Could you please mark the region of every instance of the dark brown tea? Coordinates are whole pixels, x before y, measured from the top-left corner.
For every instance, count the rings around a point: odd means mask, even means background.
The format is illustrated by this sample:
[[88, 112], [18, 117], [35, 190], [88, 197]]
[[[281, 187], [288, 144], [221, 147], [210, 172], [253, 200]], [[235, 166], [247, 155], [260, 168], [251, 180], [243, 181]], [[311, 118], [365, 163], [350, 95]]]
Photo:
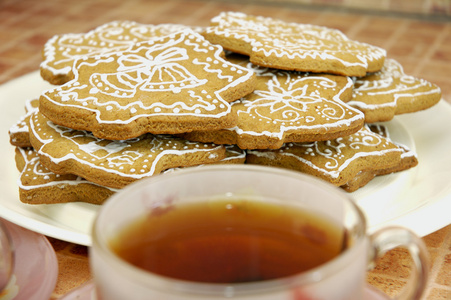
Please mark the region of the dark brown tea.
[[126, 228], [110, 243], [112, 249], [121, 258], [138, 267], [160, 275], [184, 280], [211, 283], [235, 283], [267, 280], [290, 276], [311, 269], [336, 257], [343, 249], [345, 235], [342, 228], [321, 217], [297, 208], [246, 200], [232, 200], [231, 199], [174, 206], [164, 210], [155, 210]]

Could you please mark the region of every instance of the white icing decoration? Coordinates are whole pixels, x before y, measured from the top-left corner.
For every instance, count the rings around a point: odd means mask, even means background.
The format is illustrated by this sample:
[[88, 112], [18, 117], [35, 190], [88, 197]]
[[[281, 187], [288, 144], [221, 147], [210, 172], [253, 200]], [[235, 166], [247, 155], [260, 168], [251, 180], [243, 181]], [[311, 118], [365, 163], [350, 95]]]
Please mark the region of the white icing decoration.
[[[237, 39], [251, 45], [252, 53], [246, 54], [257, 57], [269, 57], [286, 58], [290, 61], [289, 66], [293, 67], [292, 60], [297, 59], [302, 61], [309, 58], [316, 59], [326, 62], [335, 68], [345, 69], [355, 67], [360, 68], [358, 73], [364, 73], [368, 66], [368, 62], [383, 59], [386, 55], [386, 51], [381, 48], [351, 40], [338, 30], [313, 25], [290, 23], [270, 18], [249, 16], [239, 12], [224, 12], [212, 19], [213, 26], [206, 28], [206, 34], [213, 34], [221, 37]], [[302, 63], [297, 67], [302, 71]]]
[[[135, 45], [123, 52], [112, 53], [99, 56], [99, 59], [79, 62], [74, 72], [74, 80], [56, 89], [48, 91], [42, 96], [53, 105], [81, 108], [93, 112], [98, 124], [127, 124], [141, 118], [148, 118], [156, 114], [163, 115], [192, 116], [207, 118], [222, 118], [231, 112], [230, 104], [222, 98], [221, 94], [226, 90], [247, 81], [253, 76], [253, 72], [243, 67], [236, 67], [236, 71], [218, 70], [210, 64], [198, 58], [193, 59], [188, 56], [186, 49], [179, 47], [182, 42], [189, 37], [194, 37], [203, 40], [202, 36], [190, 30], [185, 30], [173, 35], [173, 39], [163, 37], [146, 42], [142, 42], [140, 46]], [[80, 76], [78, 69], [85, 71], [92, 68], [110, 68], [103, 74], [93, 72], [88, 82], [78, 87], [74, 87], [70, 84], [79, 80]], [[212, 74], [223, 82], [221, 87], [212, 90], [206, 78]], [[221, 48], [214, 46], [215, 52], [211, 54], [222, 64], [233, 65], [220, 57], [222, 52]], [[137, 111], [120, 119], [117, 114], [110, 111], [129, 110], [131, 106]], [[170, 92], [176, 94], [184, 94], [176, 98], [164, 97], [160, 98], [161, 92]], [[199, 69], [199, 65], [204, 74], [198, 78], [191, 73], [190, 68]], [[201, 91], [209, 91], [209, 94], [197, 95], [194, 87], [205, 86]], [[99, 93], [86, 95], [83, 90], [98, 89]], [[200, 51], [203, 46], [196, 44], [194, 49]], [[107, 106], [114, 106], [114, 110], [106, 110]], [[79, 104], [84, 102], [89, 103], [86, 107]], [[155, 99], [156, 100], [142, 101], [142, 99]], [[237, 71], [241, 71], [245, 75], [239, 75]], [[112, 64], [116, 58], [118, 64]], [[213, 100], [219, 105], [212, 105]], [[103, 82], [100, 88], [98, 82]], [[182, 99], [177, 102], [173, 99]]]
[[[356, 160], [366, 157], [380, 157], [383, 162], [383, 156], [388, 153], [398, 153], [400, 159], [403, 157], [416, 155], [413, 152], [394, 143], [390, 140], [378, 134], [371, 132], [366, 126], [358, 132], [352, 135], [328, 141], [308, 143], [293, 143], [285, 144], [276, 156], [276, 151], [248, 150], [248, 154], [267, 158], [271, 160], [277, 160], [279, 156], [286, 156], [296, 159], [300, 164], [305, 165], [314, 170], [330, 178], [337, 179], [340, 177], [340, 173]], [[384, 148], [381, 151], [378, 147]], [[348, 158], [345, 160], [346, 154]]]
[[[94, 169], [99, 172], [115, 174], [125, 177], [137, 179], [154, 175], [157, 167], [162, 158], [168, 155], [172, 155], [180, 157], [190, 153], [195, 153], [206, 152], [205, 157], [212, 160], [211, 154], [217, 155], [215, 152], [223, 146], [219, 146], [210, 144], [206, 146], [200, 143], [186, 141], [168, 136], [159, 136], [145, 135], [137, 138], [124, 141], [114, 141], [99, 139], [93, 136], [90, 132], [78, 131], [65, 127], [57, 125], [45, 119], [39, 112], [35, 112], [30, 121], [30, 128], [31, 134], [37, 138], [42, 145], [38, 150], [39, 155], [48, 157], [53, 163], [58, 164], [71, 160]], [[56, 157], [52, 151], [47, 151], [47, 148], [51, 149], [55, 143], [62, 145], [68, 149], [75, 148], [80, 150], [76, 153], [69, 151], [59, 154], [62, 156]], [[45, 130], [51, 133], [48, 138], [43, 137], [38, 129], [45, 126]], [[157, 152], [155, 156], [144, 156], [144, 151], [152, 151]], [[145, 168], [147, 171], [137, 174], [136, 169], [140, 170]]]
[[69, 74], [74, 61], [80, 58], [106, 53], [110, 53], [124, 50], [138, 41], [146, 41], [163, 36], [189, 28], [197, 32], [204, 30], [200, 27], [192, 27], [176, 24], [161, 24], [157, 25], [147, 24], [141, 24], [129, 21], [115, 21], [102, 25], [87, 33], [55, 35], [47, 41], [44, 47], [44, 60], [41, 64], [41, 67], [52, 72], [54, 75]]
[[376, 73], [360, 78], [355, 78], [355, 87], [353, 93], [353, 99], [347, 104], [363, 110], [375, 110], [385, 108], [395, 109], [401, 99], [404, 99], [410, 102], [414, 102], [416, 97], [436, 94], [440, 95], [441, 91], [440, 88], [425, 80], [405, 74], [401, 65], [395, 59], [386, 59], [382, 70]]

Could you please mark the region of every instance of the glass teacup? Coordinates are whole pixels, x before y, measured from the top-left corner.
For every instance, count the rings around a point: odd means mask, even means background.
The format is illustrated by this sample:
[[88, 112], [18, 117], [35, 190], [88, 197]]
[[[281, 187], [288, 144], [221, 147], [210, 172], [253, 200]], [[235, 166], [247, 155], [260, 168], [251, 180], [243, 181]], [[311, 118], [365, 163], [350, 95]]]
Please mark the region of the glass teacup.
[[[420, 299], [427, 281], [428, 256], [422, 240], [405, 228], [384, 228], [371, 235], [367, 235], [365, 218], [362, 212], [345, 192], [313, 177], [296, 172], [275, 168], [245, 165], [219, 165], [184, 169], [142, 180], [129, 186], [116, 194], [103, 205], [96, 219], [93, 230], [93, 246], [90, 253], [90, 260], [94, 276], [98, 298], [103, 300], [136, 299], [220, 299], [227, 298], [238, 299], [299, 300], [303, 299], [346, 300], [363, 299], [366, 272], [376, 259], [390, 249], [403, 246], [408, 249], [414, 261], [414, 266], [409, 284], [396, 299]], [[276, 219], [275, 215], [286, 216], [286, 211], [303, 210], [329, 221], [337, 228], [341, 239], [341, 251], [331, 259], [311, 269], [270, 279], [256, 279], [242, 282], [207, 282], [175, 277], [143, 269], [119, 256], [116, 247], [129, 244], [128, 238], [118, 238], [118, 234], [138, 220], [169, 215], [191, 204], [203, 204], [207, 207], [215, 207], [217, 202], [223, 202], [222, 206], [244, 211], [250, 219], [261, 212], [253, 204], [272, 205], [273, 209], [282, 212], [271, 215], [267, 222], [282, 222], [283, 218]], [[311, 239], [319, 244], [324, 242], [322, 231], [311, 224], [310, 232], [320, 232]], [[204, 255], [207, 260], [212, 256], [207, 250]], [[210, 253], [217, 252], [218, 248], [212, 247]], [[215, 272], [227, 272], [224, 268]], [[193, 223], [197, 223], [197, 218], [192, 218]], [[233, 226], [227, 223], [226, 230]], [[143, 240], [148, 234], [142, 233]], [[151, 226], [160, 226], [158, 222]], [[221, 249], [230, 248], [225, 245]]]

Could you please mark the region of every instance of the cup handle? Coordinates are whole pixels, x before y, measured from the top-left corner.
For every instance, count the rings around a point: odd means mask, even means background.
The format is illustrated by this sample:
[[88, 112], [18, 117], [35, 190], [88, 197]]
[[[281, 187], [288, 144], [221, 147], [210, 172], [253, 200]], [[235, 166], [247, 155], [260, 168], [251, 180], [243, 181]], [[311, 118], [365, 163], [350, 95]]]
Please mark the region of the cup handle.
[[408, 283], [400, 293], [392, 299], [399, 300], [419, 300], [424, 292], [428, 281], [429, 261], [429, 257], [428, 252], [424, 243], [418, 236], [408, 229], [400, 227], [387, 227], [377, 231], [370, 235], [370, 239], [372, 248], [372, 256], [370, 260], [370, 267], [374, 267], [377, 258], [381, 257], [388, 251], [398, 247], [407, 249], [413, 261], [413, 266]]

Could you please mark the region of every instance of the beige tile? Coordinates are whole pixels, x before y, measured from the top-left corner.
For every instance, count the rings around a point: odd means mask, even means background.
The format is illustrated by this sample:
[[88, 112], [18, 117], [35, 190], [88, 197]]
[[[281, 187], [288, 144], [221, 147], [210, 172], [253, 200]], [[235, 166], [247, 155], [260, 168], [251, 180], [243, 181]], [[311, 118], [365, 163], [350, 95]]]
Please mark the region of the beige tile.
[[451, 253], [446, 255], [440, 269], [436, 279], [435, 280], [436, 283], [442, 285], [451, 287]]
[[426, 300], [447, 300], [451, 299], [451, 289], [449, 290], [435, 288], [431, 290], [427, 296]]
[[88, 260], [85, 258], [70, 257], [57, 252], [57, 257], [59, 268], [59, 272], [57, 284], [52, 297], [56, 298], [65, 294], [81, 285], [91, 279], [92, 277], [90, 272]]
[[374, 275], [370, 273], [367, 277], [367, 283], [379, 289], [386, 294], [391, 297], [392, 297], [398, 294], [402, 289], [405, 285], [406, 283], [405, 281], [391, 278], [384, 277], [382, 276]]
[[377, 274], [383, 274], [387, 276], [390, 276], [403, 279], [407, 279], [409, 277], [412, 266], [412, 260], [408, 252], [404, 249], [395, 249], [388, 252], [376, 262], [376, 267], [372, 271], [372, 273]]
[[430, 234], [423, 238], [423, 240], [428, 248], [438, 248], [442, 247], [444, 242], [451, 227], [451, 226], [447, 226], [435, 232]]

